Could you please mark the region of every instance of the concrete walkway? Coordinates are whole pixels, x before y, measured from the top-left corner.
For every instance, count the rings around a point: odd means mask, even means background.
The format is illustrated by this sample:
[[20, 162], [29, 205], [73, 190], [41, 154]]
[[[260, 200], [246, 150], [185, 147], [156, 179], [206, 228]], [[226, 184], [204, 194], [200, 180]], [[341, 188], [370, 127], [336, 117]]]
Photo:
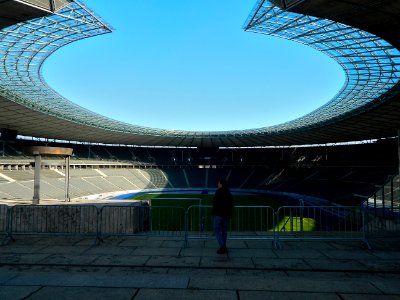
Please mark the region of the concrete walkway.
[[89, 238], [61, 237], [37, 237], [17, 236], [15, 241], [6, 245], [0, 246], [0, 299], [42, 299], [114, 299], [238, 299], [242, 300], [251, 299], [347, 299], [372, 299], [377, 300], [400, 299], [400, 238], [396, 237], [374, 239], [370, 242], [374, 250], [369, 250], [357, 242], [283, 242], [283, 248], [278, 250], [273, 248], [271, 242], [255, 241], [229, 241], [229, 255], [216, 255], [216, 240], [190, 241], [188, 247], [184, 247], [183, 241], [177, 238], [141, 237], [117, 238], [109, 238], [99, 245], [93, 245], [94, 240]]

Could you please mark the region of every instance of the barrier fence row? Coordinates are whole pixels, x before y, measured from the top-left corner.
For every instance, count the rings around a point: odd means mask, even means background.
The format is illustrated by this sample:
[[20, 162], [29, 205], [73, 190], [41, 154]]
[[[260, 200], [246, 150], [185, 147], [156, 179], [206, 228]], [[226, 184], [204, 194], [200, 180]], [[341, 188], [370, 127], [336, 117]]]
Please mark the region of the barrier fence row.
[[[192, 239], [205, 239], [214, 238], [212, 225], [211, 206], [205, 205], [192, 205], [188, 207], [174, 206], [130, 205], [110, 205], [99, 207], [92, 205], [19, 205], [14, 206], [0, 205], [0, 234], [4, 235], [5, 239], [14, 239], [16, 235], [56, 235], [91, 236], [100, 241], [109, 236], [131, 236], [135, 235], [181, 237], [185, 244]], [[281, 241], [296, 240], [335, 240], [339, 241], [358, 240], [368, 245], [365, 212], [358, 207], [328, 206], [283, 206], [276, 209], [269, 206], [235, 206], [233, 216], [230, 222], [228, 234], [228, 239], [253, 240], [269, 240], [278, 248]]]

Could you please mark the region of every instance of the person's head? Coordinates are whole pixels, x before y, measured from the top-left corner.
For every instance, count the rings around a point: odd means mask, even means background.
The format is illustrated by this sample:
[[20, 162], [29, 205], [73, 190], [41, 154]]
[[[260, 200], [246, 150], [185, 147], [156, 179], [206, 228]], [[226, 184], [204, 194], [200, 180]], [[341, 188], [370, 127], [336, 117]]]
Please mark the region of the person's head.
[[226, 180], [224, 179], [219, 179], [218, 182], [218, 188], [228, 188], [228, 184]]

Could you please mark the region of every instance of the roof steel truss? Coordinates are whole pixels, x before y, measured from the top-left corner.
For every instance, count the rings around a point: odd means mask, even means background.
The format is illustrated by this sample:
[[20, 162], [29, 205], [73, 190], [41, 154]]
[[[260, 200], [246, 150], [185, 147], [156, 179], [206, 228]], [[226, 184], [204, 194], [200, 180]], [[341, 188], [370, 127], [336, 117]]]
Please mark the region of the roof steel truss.
[[41, 76], [41, 66], [48, 56], [61, 47], [77, 40], [110, 32], [110, 27], [97, 17], [92, 12], [77, 1], [73, 2], [54, 14], [8, 27], [0, 31], [0, 96], [33, 110], [74, 123], [108, 131], [145, 136], [160, 140], [188, 145], [192, 141], [204, 140], [221, 145], [241, 144], [243, 139], [253, 140], [257, 143], [265, 143], [264, 139], [256, 142], [262, 137], [313, 128], [337, 119], [382, 100], [387, 93], [391, 92], [398, 86], [400, 71], [400, 52], [384, 40], [367, 32], [329, 20], [288, 12], [265, 0], [260, 0], [246, 22], [245, 31], [271, 35], [305, 44], [322, 52], [336, 60], [343, 68], [346, 74], [346, 83], [334, 98], [321, 107], [301, 118], [277, 126], [235, 131], [214, 131], [210, 132], [166, 130], [144, 127], [120, 122], [92, 112], [77, 105], [64, 98], [49, 87]]
[[317, 125], [330, 120], [335, 119], [351, 111], [361, 108], [367, 104], [377, 101], [390, 90], [396, 86], [400, 79], [400, 52], [384, 40], [365, 31], [332, 21], [286, 11], [265, 0], [260, 0], [247, 21], [244, 28], [247, 31], [275, 36], [304, 44], [314, 48], [326, 54], [336, 60], [344, 69], [346, 76], [346, 82], [336, 96], [323, 106], [300, 118], [280, 125], [264, 128], [263, 132], [294, 130]]

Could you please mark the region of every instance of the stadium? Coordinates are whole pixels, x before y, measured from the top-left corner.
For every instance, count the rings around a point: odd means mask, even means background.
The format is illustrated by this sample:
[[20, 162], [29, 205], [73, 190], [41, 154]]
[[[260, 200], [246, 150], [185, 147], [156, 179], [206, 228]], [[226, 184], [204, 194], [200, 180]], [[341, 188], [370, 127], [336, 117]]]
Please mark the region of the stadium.
[[[346, 75], [346, 82], [335, 97], [319, 108], [297, 119], [277, 125], [246, 130], [201, 132], [152, 128], [126, 123], [89, 111], [63, 97], [45, 83], [40, 70], [46, 59], [59, 48], [84, 38], [111, 33], [113, 28], [79, 1], [61, 0], [0, 1], [0, 133], [0, 196], [3, 204], [28, 203], [45, 199], [65, 200], [76, 199], [107, 199], [128, 194], [145, 192], [178, 193], [183, 191], [197, 195], [213, 193], [217, 178], [226, 178], [235, 194], [273, 195], [287, 204], [317, 206], [348, 206], [367, 207], [373, 214], [374, 229], [389, 230], [398, 229], [397, 225], [400, 196], [399, 170], [400, 96], [400, 39], [398, 35], [400, 27], [400, 4], [394, 1], [348, 1], [258, 0], [243, 29], [248, 32], [279, 37], [312, 47], [335, 60], [343, 69]], [[29, 150], [41, 148], [73, 148], [73, 154], [48, 155], [48, 149], [42, 153]], [[40, 169], [40, 176], [35, 180], [36, 169]]]

